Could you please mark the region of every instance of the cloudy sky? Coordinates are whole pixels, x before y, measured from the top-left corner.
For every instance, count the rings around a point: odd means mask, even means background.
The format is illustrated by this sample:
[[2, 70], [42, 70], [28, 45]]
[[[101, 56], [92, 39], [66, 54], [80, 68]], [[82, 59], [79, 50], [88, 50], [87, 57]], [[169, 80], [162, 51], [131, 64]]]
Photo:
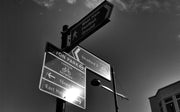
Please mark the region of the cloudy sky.
[[[118, 7], [119, 7], [121, 11], [132, 11], [143, 10], [143, 11], [147, 10], [152, 11], [152, 10], [157, 11], [157, 9], [162, 11], [162, 10], [166, 11], [168, 10], [170, 11], [172, 9], [179, 10], [180, 8], [179, 4], [180, 4], [178, 0], [174, 0], [170, 1], [166, 0], [163, 1], [159, 0], [108, 0], [106, 1], [112, 2]], [[80, 2], [81, 2], [87, 7], [91, 9], [95, 8], [98, 4], [99, 4], [104, 0], [63, 0], [65, 1], [69, 4], [74, 4], [78, 5], [79, 3]], [[35, 2], [40, 5], [48, 8], [52, 7], [57, 4], [58, 1], [59, 3], [59, 0], [32, 0]], [[24, 0], [19, 0], [22, 1]]]
[[[80, 45], [112, 65], [115, 71], [117, 86], [117, 91], [129, 97], [129, 101], [118, 98], [119, 112], [151, 112], [150, 106], [148, 98], [156, 94], [157, 90], [173, 82], [179, 81], [180, 77], [180, 4], [179, 0], [108, 0], [114, 4], [114, 8], [110, 19], [111, 21], [86, 39]], [[103, 1], [101, 0], [27, 0], [29, 1], [21, 0], [2, 0], [1, 14], [2, 12], [0, 35], [0, 69], [1, 81], [0, 81], [2, 92], [0, 92], [1, 99], [0, 104], [0, 111], [5, 112], [55, 112], [56, 108], [56, 98], [43, 92], [38, 89], [44, 53], [46, 42], [50, 42], [60, 48], [61, 44], [61, 36], [62, 26], [66, 24], [71, 26], [77, 22]], [[66, 108], [66, 112], [110, 112], [114, 111], [114, 106], [113, 95], [107, 91], [97, 87], [93, 87], [90, 83], [92, 79], [97, 78], [101, 80], [103, 84], [111, 88], [112, 84], [108, 81], [88, 70], [87, 73], [87, 106], [86, 111], [68, 103]]]

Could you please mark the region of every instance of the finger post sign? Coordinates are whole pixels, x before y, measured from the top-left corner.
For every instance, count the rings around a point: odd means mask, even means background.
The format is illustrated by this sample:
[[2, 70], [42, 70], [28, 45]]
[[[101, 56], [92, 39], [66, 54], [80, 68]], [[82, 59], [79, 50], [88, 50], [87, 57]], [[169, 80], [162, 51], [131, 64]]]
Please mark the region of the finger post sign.
[[71, 51], [75, 46], [76, 46], [90, 35], [99, 29], [111, 20], [108, 19], [110, 18], [113, 7], [113, 4], [105, 0], [104, 2], [103, 2], [93, 10], [87, 15], [78, 22], [69, 28], [67, 32], [68, 34], [66, 42], [67, 45], [66, 46], [70, 48]]
[[96, 73], [102, 77], [110, 81], [111, 81], [111, 73], [110, 64], [99, 58], [93, 54], [79, 46], [75, 47], [72, 51], [72, 53], [76, 59], [84, 64], [87, 68]]

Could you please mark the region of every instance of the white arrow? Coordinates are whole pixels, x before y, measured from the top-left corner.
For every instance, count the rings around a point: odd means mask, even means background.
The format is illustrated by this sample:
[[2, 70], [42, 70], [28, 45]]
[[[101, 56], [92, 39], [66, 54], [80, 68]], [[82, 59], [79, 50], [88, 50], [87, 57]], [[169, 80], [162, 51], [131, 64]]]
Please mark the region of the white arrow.
[[51, 76], [51, 72], [50, 72], [47, 74], [49, 79], [53, 78], [54, 80], [55, 78], [52, 74]]
[[80, 50], [80, 48], [78, 46], [77, 49], [75, 49], [73, 53], [75, 57], [79, 62], [80, 60], [78, 54]]
[[108, 5], [103, 6], [107, 9], [107, 13], [106, 14], [105, 19], [110, 17], [111, 12], [112, 8], [112, 6]]

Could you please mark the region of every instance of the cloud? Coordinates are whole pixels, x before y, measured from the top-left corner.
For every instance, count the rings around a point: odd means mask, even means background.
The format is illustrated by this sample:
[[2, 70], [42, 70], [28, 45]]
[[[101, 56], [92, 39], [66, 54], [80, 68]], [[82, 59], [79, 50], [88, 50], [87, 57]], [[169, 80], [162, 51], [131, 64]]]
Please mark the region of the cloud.
[[66, 3], [72, 4], [76, 3], [76, 0], [65, 0], [68, 2]]
[[[119, 9], [121, 13], [122, 12], [137, 12], [135, 13], [144, 12], [169, 12], [176, 11], [177, 16], [179, 16], [180, 10], [180, 0], [106, 0], [114, 4], [115, 8]], [[44, 7], [49, 8], [53, 7], [56, 4], [61, 2], [57, 2], [59, 1], [63, 1], [61, 0], [32, 0], [39, 5]], [[90, 9], [94, 9], [96, 7], [105, 0], [78, 0], [80, 1], [84, 3], [86, 7]], [[74, 4], [78, 1], [76, 0], [63, 0], [69, 4]], [[18, 1], [25, 1], [23, 0], [15, 0]], [[78, 5], [77, 3], [76, 5]]]
[[93, 9], [99, 5], [103, 0], [86, 0], [85, 3], [85, 4], [88, 8]]
[[115, 6], [119, 8], [121, 10], [119, 11], [125, 12], [123, 11], [128, 12], [169, 12], [173, 11], [177, 10], [175, 11], [180, 11], [180, 0], [114, 0], [114, 2]]
[[127, 10], [127, 4], [121, 0], [115, 0], [116, 5], [119, 9], [120, 10], [122, 11]]
[[[85, 6], [91, 9], [93, 9], [98, 6], [98, 5], [104, 1], [105, 0], [85, 0]], [[113, 0], [106, 0], [111, 2]]]
[[41, 6], [43, 6], [47, 8], [51, 8], [55, 3], [55, 0], [33, 0], [34, 2]]
[[[33, 1], [39, 5], [47, 8], [51, 8], [56, 4], [59, 2], [56, 2], [61, 0], [31, 0]], [[77, 0], [63, 0], [70, 4], [73, 4], [77, 2]]]

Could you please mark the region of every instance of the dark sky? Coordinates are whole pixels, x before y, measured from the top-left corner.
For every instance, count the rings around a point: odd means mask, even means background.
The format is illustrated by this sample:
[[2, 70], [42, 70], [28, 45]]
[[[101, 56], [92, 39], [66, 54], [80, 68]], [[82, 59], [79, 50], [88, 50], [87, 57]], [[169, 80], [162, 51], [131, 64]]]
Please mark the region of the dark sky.
[[[180, 79], [180, 16], [177, 10], [172, 9], [164, 7], [161, 9], [153, 9], [147, 7], [136, 10], [127, 9], [124, 3], [124, 10], [121, 0], [111, 0], [115, 5], [111, 17], [111, 21], [80, 44], [84, 48], [111, 64], [116, 72], [117, 91], [129, 97], [129, 101], [118, 98], [119, 112], [151, 112], [150, 106], [148, 98], [156, 94], [157, 90]], [[0, 7], [1, 18], [0, 19], [0, 73], [1, 79], [0, 83], [1, 87], [0, 98], [0, 111], [5, 112], [55, 112], [56, 106], [56, 98], [39, 90], [39, 83], [43, 59], [46, 42], [50, 42], [60, 48], [61, 44], [61, 32], [63, 24], [73, 25], [92, 10], [88, 8], [89, 4], [84, 4], [83, 0], [70, 0], [69, 3], [65, 0], [57, 1], [53, 2], [54, 0], [49, 5], [38, 2], [38, 0], [27, 1], [21, 0], [3, 0]], [[89, 71], [87, 71], [87, 109], [83, 110], [70, 104], [67, 104], [66, 112], [114, 112], [114, 102], [113, 95], [107, 91], [97, 87], [93, 87], [90, 83], [92, 79], [97, 78], [101, 80], [103, 84], [111, 88], [112, 88], [112, 83]]]

